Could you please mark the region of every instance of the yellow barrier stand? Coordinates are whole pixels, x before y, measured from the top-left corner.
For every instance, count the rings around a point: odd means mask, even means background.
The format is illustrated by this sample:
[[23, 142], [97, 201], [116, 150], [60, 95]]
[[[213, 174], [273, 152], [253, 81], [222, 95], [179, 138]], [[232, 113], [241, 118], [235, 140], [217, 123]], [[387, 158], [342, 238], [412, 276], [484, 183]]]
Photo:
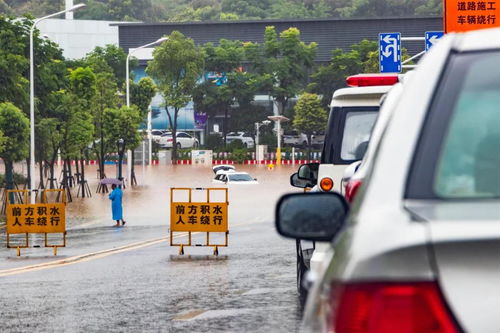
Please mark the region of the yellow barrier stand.
[[[53, 248], [54, 255], [57, 255], [57, 247], [66, 247], [65, 208], [66, 204], [65, 197], [65, 189], [48, 189], [43, 191], [41, 199], [43, 203], [32, 204], [28, 204], [28, 199], [29, 190], [8, 190], [6, 194], [7, 205], [6, 216], [7, 248], [17, 248], [17, 255], [20, 256], [21, 252], [21, 248], [29, 248], [29, 233], [41, 233], [45, 234], [45, 239], [44, 246]], [[49, 244], [48, 237], [48, 233], [62, 233], [63, 237], [63, 244]], [[11, 245], [10, 240], [12, 234], [25, 234], [25, 240], [24, 245]], [[50, 203], [46, 195], [51, 192], [56, 193], [56, 202]], [[23, 198], [19, 203], [10, 201], [16, 198], [16, 194], [22, 193], [23, 196], [18, 195], [17, 198]]]
[[[198, 188], [194, 189], [188, 188], [170, 188], [170, 246], [179, 246], [179, 254], [184, 255], [184, 246], [207, 246], [214, 247], [213, 255], [218, 255], [218, 247], [228, 247], [228, 236], [229, 232], [228, 225], [228, 188]], [[205, 244], [192, 245], [192, 232], [197, 233], [206, 232], [206, 240]], [[210, 233], [225, 233], [225, 244], [212, 244], [210, 241]], [[201, 191], [206, 191], [206, 202], [192, 202], [192, 190]], [[174, 243], [174, 232], [188, 232], [188, 243]], [[210, 194], [215, 191], [225, 191], [225, 202], [211, 202], [211, 198]], [[185, 191], [188, 195], [188, 201], [180, 202], [174, 201], [174, 193], [180, 191]]]

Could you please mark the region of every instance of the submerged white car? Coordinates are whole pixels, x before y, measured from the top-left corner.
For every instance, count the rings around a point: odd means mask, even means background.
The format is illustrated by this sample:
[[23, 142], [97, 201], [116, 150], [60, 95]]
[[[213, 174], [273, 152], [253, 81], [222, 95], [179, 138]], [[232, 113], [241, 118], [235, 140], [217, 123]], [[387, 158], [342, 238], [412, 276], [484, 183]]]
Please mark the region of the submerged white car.
[[218, 171], [213, 181], [214, 183], [229, 184], [258, 184], [257, 179], [251, 177], [248, 173], [244, 172], [237, 172], [233, 170], [226, 171]]

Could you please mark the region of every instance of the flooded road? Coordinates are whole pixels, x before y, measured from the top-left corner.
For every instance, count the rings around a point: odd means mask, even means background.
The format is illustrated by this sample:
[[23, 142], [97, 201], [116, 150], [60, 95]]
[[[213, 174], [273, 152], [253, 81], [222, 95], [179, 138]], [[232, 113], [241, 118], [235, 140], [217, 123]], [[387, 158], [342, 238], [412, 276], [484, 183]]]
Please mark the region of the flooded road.
[[[169, 221], [169, 187], [221, 187], [212, 183], [213, 173], [210, 168], [187, 166], [152, 166], [144, 170], [139, 166], [136, 170], [139, 186], [124, 191], [124, 211], [127, 227], [114, 229], [107, 195], [95, 193], [97, 180], [90, 168], [87, 172], [93, 197], [84, 199], [76, 198], [67, 208], [68, 247], [59, 250], [57, 258], [50, 256], [51, 250], [40, 248], [23, 250], [23, 257], [17, 258], [14, 250], [0, 249], [0, 274], [0, 316], [4, 323], [3, 331], [19, 331], [32, 330], [46, 332], [100, 331], [203, 332], [295, 332], [300, 320], [300, 309], [295, 286], [295, 243], [277, 236], [274, 227], [274, 205], [281, 194], [295, 190], [289, 186], [289, 176], [297, 168], [285, 166], [271, 171], [262, 166], [237, 166], [238, 170], [246, 171], [259, 180], [259, 185], [229, 186], [229, 248], [221, 248], [219, 257], [211, 256], [212, 248], [190, 247], [185, 249], [186, 255], [178, 256], [178, 247], [170, 247], [166, 239]], [[56, 260], [64, 260], [49, 267], [32, 266], [50, 263]], [[6, 270], [16, 268], [14, 272]]]

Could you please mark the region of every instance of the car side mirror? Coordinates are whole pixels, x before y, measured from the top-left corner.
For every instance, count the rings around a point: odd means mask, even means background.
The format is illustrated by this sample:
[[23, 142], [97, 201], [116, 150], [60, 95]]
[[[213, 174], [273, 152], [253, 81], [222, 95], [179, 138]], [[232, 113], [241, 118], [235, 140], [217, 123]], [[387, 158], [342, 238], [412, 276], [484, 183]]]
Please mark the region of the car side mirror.
[[298, 178], [302, 180], [306, 180], [311, 182], [315, 184], [317, 183], [317, 178], [319, 167], [319, 163], [307, 163], [309, 164], [304, 164], [299, 167], [298, 172]]
[[317, 241], [330, 241], [336, 236], [343, 226], [349, 209], [344, 197], [337, 193], [327, 192], [315, 192], [313, 193], [289, 194], [283, 196], [279, 201], [276, 208], [276, 227], [279, 234], [285, 237], [304, 240]]
[[295, 173], [290, 176], [290, 185], [299, 188], [303, 188], [314, 187], [315, 184], [307, 180], [299, 179], [298, 174], [299, 173]]

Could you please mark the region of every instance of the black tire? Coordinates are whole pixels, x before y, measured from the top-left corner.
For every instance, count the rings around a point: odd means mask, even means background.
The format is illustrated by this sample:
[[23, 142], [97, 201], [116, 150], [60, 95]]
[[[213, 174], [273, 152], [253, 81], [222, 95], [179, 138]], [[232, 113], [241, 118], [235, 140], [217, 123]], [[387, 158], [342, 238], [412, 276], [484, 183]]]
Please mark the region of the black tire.
[[182, 148], [181, 143], [176, 143], [176, 145], [177, 149], [181, 149]]
[[199, 146], [198, 142], [194, 142], [193, 147], [195, 149], [199, 147]]
[[308, 291], [303, 285], [303, 281], [305, 277], [307, 271], [307, 267], [304, 261], [300, 240], [296, 240], [296, 246], [297, 258], [296, 271], [297, 289], [299, 296], [300, 305], [304, 306], [307, 298]]

